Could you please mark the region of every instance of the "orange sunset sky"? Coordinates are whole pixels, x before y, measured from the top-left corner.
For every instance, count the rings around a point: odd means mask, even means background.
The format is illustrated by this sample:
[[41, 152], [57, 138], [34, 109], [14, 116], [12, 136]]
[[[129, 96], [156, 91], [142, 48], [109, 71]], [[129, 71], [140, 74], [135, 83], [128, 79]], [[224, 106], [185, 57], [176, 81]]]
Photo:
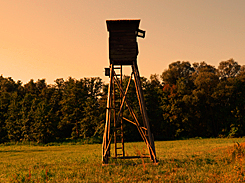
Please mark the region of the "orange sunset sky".
[[47, 83], [52, 84], [57, 77], [66, 79], [70, 76], [79, 79], [85, 77], [101, 77], [106, 83], [108, 78], [104, 76], [104, 67], [108, 67], [109, 63], [108, 56], [108, 35], [106, 24], [106, 19], [141, 19], [140, 28], [147, 31], [145, 39], [138, 38], [139, 48], [138, 64], [141, 76], [149, 78], [150, 74], [161, 74], [173, 61], [190, 61], [191, 63], [204, 61], [216, 67], [220, 62], [233, 58], [241, 65], [245, 65], [245, 0], [123, 0], [0, 0], [0, 74], [6, 77], [12, 77], [15, 81], [20, 80], [25, 83], [32, 79], [36, 80], [46, 78]]

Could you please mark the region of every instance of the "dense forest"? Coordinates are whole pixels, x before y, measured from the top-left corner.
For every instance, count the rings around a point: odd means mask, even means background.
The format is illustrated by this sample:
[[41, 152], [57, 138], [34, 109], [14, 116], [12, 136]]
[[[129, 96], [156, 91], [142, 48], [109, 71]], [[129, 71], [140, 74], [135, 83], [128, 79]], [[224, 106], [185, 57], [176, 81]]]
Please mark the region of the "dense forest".
[[[168, 69], [163, 72], [160, 77], [156, 74], [151, 75], [149, 79], [142, 77], [141, 81], [151, 127], [155, 140], [163, 140], [196, 137], [237, 137], [245, 135], [245, 66], [241, 66], [233, 59], [220, 62], [218, 68], [203, 62], [191, 64], [189, 61], [179, 61], [171, 63]], [[67, 139], [84, 139], [93, 137], [101, 139], [104, 130], [107, 90], [108, 86], [99, 77], [76, 79], [70, 77], [66, 80], [62, 79], [56, 79], [55, 84], [48, 85], [44, 78], [35, 82], [32, 80], [25, 84], [20, 81], [15, 81], [11, 78], [5, 78], [0, 75], [0, 143], [9, 142], [15, 142], [32, 141], [40, 143], [46, 143], [54, 141], [61, 141]], [[127, 142], [133, 139], [138, 140], [137, 129], [130, 126], [130, 124], [125, 123], [129, 128], [124, 128]], [[128, 97], [131, 103], [136, 103], [137, 99], [133, 85], [129, 87]], [[129, 77], [125, 75], [122, 81], [126, 83]], [[130, 115], [126, 110], [124, 115]], [[136, 107], [136, 114], [140, 114]]]

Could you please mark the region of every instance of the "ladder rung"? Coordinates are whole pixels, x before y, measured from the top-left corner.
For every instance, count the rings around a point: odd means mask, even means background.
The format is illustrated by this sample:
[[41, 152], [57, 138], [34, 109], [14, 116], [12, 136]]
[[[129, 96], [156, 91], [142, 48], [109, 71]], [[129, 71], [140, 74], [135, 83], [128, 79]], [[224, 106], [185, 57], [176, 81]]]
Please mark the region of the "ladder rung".
[[123, 134], [116, 134], [116, 136], [123, 136]]
[[122, 128], [113, 128], [117, 131], [119, 132], [116, 133], [117, 135], [122, 134], [121, 129]]
[[118, 147], [115, 149], [122, 149], [122, 147]]

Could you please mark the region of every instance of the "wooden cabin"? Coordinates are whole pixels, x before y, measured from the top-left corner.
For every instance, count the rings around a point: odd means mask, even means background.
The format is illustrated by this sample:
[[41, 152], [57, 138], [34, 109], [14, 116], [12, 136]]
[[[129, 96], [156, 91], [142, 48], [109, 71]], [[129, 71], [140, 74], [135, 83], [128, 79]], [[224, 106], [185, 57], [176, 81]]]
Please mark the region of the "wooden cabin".
[[136, 39], [137, 36], [142, 37], [144, 37], [145, 33], [146, 32], [138, 29], [140, 21], [141, 20], [108, 20], [106, 21], [107, 25], [107, 29], [109, 32], [109, 54], [110, 64], [119, 65], [132, 65], [133, 61], [137, 60], [138, 51], [138, 47]]

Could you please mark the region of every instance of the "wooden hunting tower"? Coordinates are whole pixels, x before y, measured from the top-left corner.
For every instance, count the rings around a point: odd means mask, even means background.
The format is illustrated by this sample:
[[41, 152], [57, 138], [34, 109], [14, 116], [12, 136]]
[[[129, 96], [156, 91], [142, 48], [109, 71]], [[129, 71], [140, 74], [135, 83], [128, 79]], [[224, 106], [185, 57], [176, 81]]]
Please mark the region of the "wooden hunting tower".
[[[157, 162], [154, 141], [151, 133], [142, 90], [139, 73], [137, 65], [138, 46], [136, 38], [139, 37], [145, 38], [145, 31], [140, 30], [139, 27], [140, 20], [107, 20], [107, 29], [109, 32], [109, 51], [110, 67], [106, 69], [106, 75], [110, 77], [108, 92], [106, 114], [106, 121], [102, 147], [102, 158], [103, 164], [107, 164], [109, 161], [112, 138], [114, 139], [114, 158], [126, 159], [148, 157], [155, 163]], [[123, 125], [124, 122], [129, 122], [135, 125], [137, 128], [148, 149], [149, 155], [133, 156], [125, 156]], [[126, 96], [131, 80], [133, 80], [135, 85], [140, 110], [143, 124], [140, 124], [140, 120], [138, 120]], [[132, 67], [132, 72], [125, 90], [123, 89], [122, 82], [122, 68], [127, 65]], [[123, 113], [126, 106], [134, 121], [125, 118]]]
[[107, 28], [109, 32], [109, 54], [110, 64], [119, 65], [132, 65], [134, 61], [138, 60], [137, 59], [138, 51], [138, 47], [136, 39], [136, 35], [137, 37], [139, 30], [142, 34], [143, 33], [142, 37], [144, 37], [144, 32], [145, 31], [141, 31], [137, 28], [139, 27], [140, 20], [107, 20]]

